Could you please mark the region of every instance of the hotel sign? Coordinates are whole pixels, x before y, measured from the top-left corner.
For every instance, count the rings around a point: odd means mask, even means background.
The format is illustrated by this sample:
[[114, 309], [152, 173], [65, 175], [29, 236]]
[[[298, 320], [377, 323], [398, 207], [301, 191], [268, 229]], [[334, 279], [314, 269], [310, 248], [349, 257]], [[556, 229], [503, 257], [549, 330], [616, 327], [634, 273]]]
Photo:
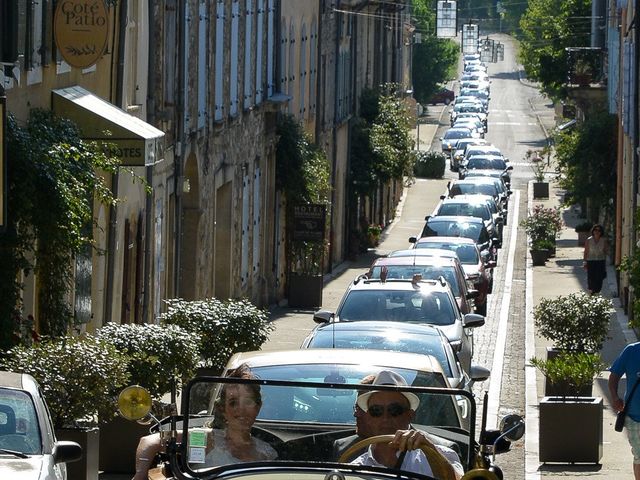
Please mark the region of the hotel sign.
[[106, 49], [109, 32], [108, 12], [104, 0], [60, 0], [57, 5], [54, 20], [54, 36], [57, 47], [65, 61], [70, 65], [77, 68], [87, 68], [95, 64], [103, 55]]

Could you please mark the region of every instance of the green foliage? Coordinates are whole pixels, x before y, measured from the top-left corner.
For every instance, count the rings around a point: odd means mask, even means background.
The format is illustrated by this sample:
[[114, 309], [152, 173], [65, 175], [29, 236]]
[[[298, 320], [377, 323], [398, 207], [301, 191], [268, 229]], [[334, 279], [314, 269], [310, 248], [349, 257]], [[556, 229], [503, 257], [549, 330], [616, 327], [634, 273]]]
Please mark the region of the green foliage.
[[277, 128], [278, 141], [276, 153], [276, 186], [284, 192], [290, 205], [312, 203], [328, 203], [331, 191], [330, 178], [330, 166], [325, 154], [317, 145], [313, 144], [309, 136], [303, 129], [302, 125], [291, 115], [285, 115], [279, 120]]
[[49, 111], [35, 109], [31, 111], [27, 124], [21, 127], [10, 114], [7, 123], [7, 148], [8, 210], [6, 231], [0, 234], [0, 333], [0, 348], [9, 348], [15, 341], [11, 335], [14, 319], [20, 317], [22, 284], [17, 280], [22, 272], [28, 274], [35, 270], [40, 278], [38, 290], [38, 323], [42, 334], [50, 336], [64, 336], [73, 319], [73, 311], [67, 300], [72, 285], [74, 256], [93, 241], [89, 233], [92, 227], [94, 198], [106, 204], [116, 202], [104, 179], [104, 172], [114, 172], [118, 166], [117, 158], [110, 155], [109, 149], [80, 139], [78, 129], [72, 122], [55, 116]]
[[450, 39], [437, 38], [434, 34], [428, 35], [423, 34], [422, 43], [413, 45], [413, 56], [412, 69], [414, 92], [414, 98], [420, 103], [426, 104], [430, 97], [437, 91], [439, 84], [443, 83], [455, 77], [459, 54], [459, 46]]
[[543, 360], [535, 357], [530, 359], [530, 363], [541, 371], [547, 378], [551, 384], [560, 385], [564, 385], [567, 390], [562, 396], [567, 396], [570, 391], [580, 390], [592, 384], [594, 378], [599, 376], [606, 367], [599, 354], [587, 353], [582, 352], [578, 353], [571, 353], [563, 352], [556, 357], [548, 360]]
[[156, 400], [171, 391], [174, 381], [185, 381], [192, 377], [199, 361], [198, 348], [198, 339], [183, 328], [175, 325], [162, 326], [153, 324], [118, 324], [111, 322], [105, 325], [97, 331], [96, 337], [101, 340], [112, 345], [120, 352], [128, 357], [128, 369], [131, 383], [145, 387]]
[[559, 208], [554, 208], [550, 207], [546, 208], [540, 204], [536, 204], [527, 218], [521, 221], [520, 225], [524, 227], [527, 234], [531, 239], [532, 243], [536, 243], [542, 240], [546, 240], [557, 237], [563, 225], [561, 214]]
[[551, 240], [547, 238], [540, 238], [533, 241], [532, 240], [531, 246], [531, 250], [552, 250], [555, 246], [554, 242]]
[[127, 370], [127, 358], [112, 345], [88, 335], [84, 338], [66, 337], [36, 344], [32, 347], [19, 346], [10, 350], [1, 367], [11, 371], [28, 373], [36, 379], [42, 388], [51, 412], [54, 427], [59, 428], [67, 427], [72, 428], [85, 424], [95, 424], [99, 421], [108, 421], [116, 415], [116, 399], [119, 391], [130, 382]]
[[[639, 240], [633, 248], [631, 255], [625, 255], [622, 259], [618, 269], [623, 272], [626, 272], [629, 277], [629, 283], [633, 288], [633, 313], [632, 320], [629, 322], [632, 327], [636, 328], [640, 328], [640, 242]], [[635, 215], [635, 220], [636, 232], [640, 234], [640, 209], [637, 209]]]
[[404, 175], [411, 173], [413, 169], [414, 157], [412, 153], [414, 142], [410, 135], [411, 124], [406, 104], [399, 94], [397, 85], [388, 84], [383, 86], [379, 99], [379, 113], [371, 126], [370, 135], [370, 144], [375, 155], [372, 167], [378, 179], [383, 182], [393, 179], [402, 179]]
[[590, 46], [590, 32], [591, 0], [529, 0], [527, 9], [520, 21], [521, 33], [519, 37], [520, 42], [519, 59], [530, 79], [540, 82], [544, 93], [555, 99], [560, 99], [566, 97], [566, 87], [568, 71], [568, 58], [565, 48], [586, 46]]
[[222, 371], [231, 355], [238, 352], [258, 350], [264, 343], [273, 329], [273, 325], [269, 323], [267, 313], [259, 309], [246, 299], [221, 301], [214, 298], [196, 301], [186, 301], [182, 299], [170, 299], [165, 301], [168, 307], [167, 312], [159, 316], [163, 325], [178, 325], [192, 334], [199, 339], [198, 347], [200, 356], [205, 366]]
[[[559, 182], [560, 186], [571, 193], [572, 200], [582, 205], [586, 205], [588, 200], [590, 205], [598, 209], [609, 209], [611, 199], [615, 197], [616, 185], [616, 162], [617, 140], [615, 116], [604, 112], [600, 112], [589, 116], [585, 121], [569, 131], [558, 133], [555, 138], [556, 159], [560, 175]], [[597, 218], [599, 212], [596, 211], [592, 218]]]
[[415, 177], [432, 178], [443, 178], [446, 166], [446, 156], [442, 152], [430, 151], [417, 151], [416, 154], [416, 160], [414, 170]]
[[607, 336], [611, 312], [613, 308], [611, 300], [598, 295], [591, 295], [581, 292], [553, 298], [543, 298], [534, 309], [534, 324], [541, 336], [553, 342], [556, 348], [567, 351], [593, 353], [599, 351]]

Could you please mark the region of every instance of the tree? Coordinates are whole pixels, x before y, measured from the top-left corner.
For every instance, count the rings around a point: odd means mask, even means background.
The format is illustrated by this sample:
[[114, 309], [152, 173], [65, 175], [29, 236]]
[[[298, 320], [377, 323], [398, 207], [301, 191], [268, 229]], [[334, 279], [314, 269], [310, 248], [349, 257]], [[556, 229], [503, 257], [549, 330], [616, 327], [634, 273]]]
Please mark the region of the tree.
[[521, 29], [519, 58], [529, 78], [542, 84], [542, 91], [553, 99], [566, 98], [566, 87], [568, 71], [568, 56], [565, 48], [570, 47], [589, 46], [590, 36], [591, 0], [566, 0], [560, 2], [556, 0], [530, 0], [527, 9], [520, 22]]
[[582, 123], [570, 131], [557, 134], [555, 139], [556, 157], [558, 164], [558, 169], [561, 174], [560, 185], [572, 194], [572, 200], [583, 205], [589, 205], [593, 210], [592, 219], [598, 219], [600, 210], [609, 207], [611, 199], [615, 198], [616, 178], [616, 126], [615, 117], [605, 112], [595, 112]]
[[437, 89], [438, 84], [455, 77], [459, 51], [458, 45], [450, 39], [440, 39], [435, 36], [435, 27], [436, 21], [435, 10], [428, 0], [414, 0], [413, 13], [416, 24], [416, 31], [422, 35], [422, 43], [413, 45], [412, 73], [413, 77], [414, 98], [420, 103], [426, 103], [431, 96]]

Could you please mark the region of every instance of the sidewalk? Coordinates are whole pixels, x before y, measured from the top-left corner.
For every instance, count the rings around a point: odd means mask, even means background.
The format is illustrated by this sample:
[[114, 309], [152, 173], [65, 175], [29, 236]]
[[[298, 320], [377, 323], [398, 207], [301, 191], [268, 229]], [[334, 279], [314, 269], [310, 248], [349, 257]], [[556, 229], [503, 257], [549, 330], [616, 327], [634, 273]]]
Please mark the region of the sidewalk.
[[[608, 372], [604, 372], [602, 376], [595, 381], [593, 395], [602, 397], [604, 401], [603, 430], [603, 453], [600, 465], [540, 464], [538, 460], [537, 437], [538, 413], [537, 404], [544, 395], [544, 377], [529, 364], [526, 369], [533, 371], [535, 380], [527, 382], [527, 443], [526, 480], [561, 478], [566, 479], [583, 477], [632, 480], [632, 457], [626, 435], [614, 431], [615, 415], [610, 406], [607, 387]], [[586, 274], [582, 268], [583, 247], [579, 246], [574, 228], [580, 221], [576, 208], [563, 208], [562, 213], [565, 224], [558, 239], [556, 256], [548, 260], [546, 266], [532, 267], [530, 258], [527, 259], [528, 278], [533, 280], [527, 283], [527, 324], [533, 331], [533, 307], [543, 298], [555, 297], [586, 290]], [[617, 295], [615, 268], [609, 264], [607, 278], [602, 294], [612, 299], [616, 310], [611, 317], [609, 336], [601, 352], [604, 362], [609, 366], [626, 344], [637, 341], [636, 333], [628, 327], [628, 320], [621, 307]], [[554, 182], [550, 182], [550, 199], [533, 201], [530, 182], [528, 208], [540, 203], [546, 207], [560, 207], [563, 193]], [[533, 339], [535, 356], [545, 358], [546, 348], [551, 343], [535, 335]]]

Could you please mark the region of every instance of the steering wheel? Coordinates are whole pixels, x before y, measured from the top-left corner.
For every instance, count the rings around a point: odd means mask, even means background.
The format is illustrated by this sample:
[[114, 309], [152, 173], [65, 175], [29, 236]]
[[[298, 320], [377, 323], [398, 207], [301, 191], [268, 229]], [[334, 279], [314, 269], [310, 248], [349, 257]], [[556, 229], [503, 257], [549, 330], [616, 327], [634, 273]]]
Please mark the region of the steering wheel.
[[[457, 477], [453, 468], [446, 458], [432, 446], [424, 445], [420, 448], [426, 456], [433, 473], [434, 478], [441, 480], [456, 480]], [[382, 443], [390, 443], [393, 439], [395, 435], [380, 435], [363, 439], [357, 442], [346, 450], [338, 459], [338, 463], [345, 463], [357, 452], [373, 444]]]

